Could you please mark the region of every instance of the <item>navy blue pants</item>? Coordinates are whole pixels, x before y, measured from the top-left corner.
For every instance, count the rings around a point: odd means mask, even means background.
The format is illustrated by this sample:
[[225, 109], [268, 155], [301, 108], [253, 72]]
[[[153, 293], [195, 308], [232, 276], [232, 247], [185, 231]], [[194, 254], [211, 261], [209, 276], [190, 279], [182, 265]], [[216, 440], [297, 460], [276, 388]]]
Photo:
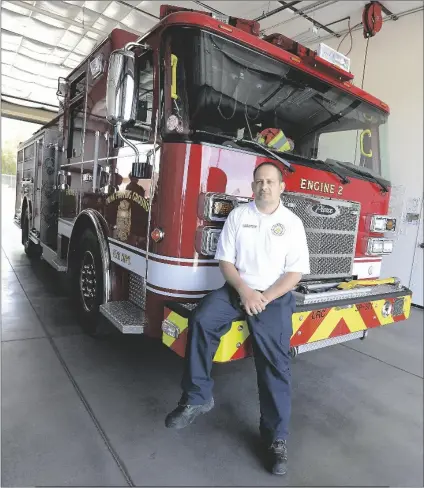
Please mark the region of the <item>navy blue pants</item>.
[[232, 321], [242, 318], [246, 319], [252, 339], [256, 367], [260, 406], [260, 430], [265, 439], [270, 442], [279, 439], [287, 439], [291, 408], [291, 359], [289, 355], [290, 341], [292, 333], [292, 315], [295, 309], [295, 298], [291, 292], [269, 303], [263, 312], [251, 317], [242, 310], [237, 292], [226, 283], [223, 287], [210, 293], [204, 297], [189, 319], [184, 372], [182, 382], [183, 395], [180, 402], [195, 405], [204, 404], [212, 398], [213, 382], [211, 372], [214, 356], [222, 336], [230, 330]]

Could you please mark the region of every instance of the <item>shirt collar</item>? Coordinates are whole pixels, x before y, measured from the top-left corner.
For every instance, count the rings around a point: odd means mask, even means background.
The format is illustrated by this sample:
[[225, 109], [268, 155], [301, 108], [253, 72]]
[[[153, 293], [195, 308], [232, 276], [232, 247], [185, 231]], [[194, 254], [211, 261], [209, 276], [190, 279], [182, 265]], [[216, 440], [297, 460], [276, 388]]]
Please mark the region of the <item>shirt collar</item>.
[[254, 199], [251, 203], [251, 207], [255, 213], [256, 214], [262, 218], [269, 218], [273, 217], [279, 213], [282, 207], [282, 202], [280, 198], [278, 206], [274, 212], [270, 214], [265, 214], [259, 211], [256, 205], [256, 203]]

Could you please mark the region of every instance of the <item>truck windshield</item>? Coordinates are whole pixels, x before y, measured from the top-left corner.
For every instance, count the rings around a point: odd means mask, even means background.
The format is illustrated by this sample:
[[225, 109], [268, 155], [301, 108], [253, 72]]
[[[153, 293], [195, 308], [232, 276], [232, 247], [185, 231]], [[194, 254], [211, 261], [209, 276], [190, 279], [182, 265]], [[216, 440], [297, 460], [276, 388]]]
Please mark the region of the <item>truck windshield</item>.
[[282, 129], [285, 135], [295, 143], [291, 153], [310, 159], [331, 159], [362, 166], [383, 177], [388, 177], [385, 146], [387, 141], [385, 135], [388, 117], [386, 113], [308, 74], [225, 38], [199, 29], [176, 27], [169, 30], [165, 42], [165, 55], [168, 59], [166, 75], [165, 118], [164, 131], [166, 135], [186, 138], [194, 133], [202, 140], [223, 143], [223, 136], [250, 139], [266, 128]]

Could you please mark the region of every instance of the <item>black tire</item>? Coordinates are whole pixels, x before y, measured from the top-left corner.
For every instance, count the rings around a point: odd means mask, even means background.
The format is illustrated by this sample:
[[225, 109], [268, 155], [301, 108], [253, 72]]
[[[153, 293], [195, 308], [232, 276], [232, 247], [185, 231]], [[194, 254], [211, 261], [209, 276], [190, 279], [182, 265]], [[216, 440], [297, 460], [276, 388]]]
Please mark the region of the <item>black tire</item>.
[[102, 322], [99, 310], [99, 307], [103, 301], [103, 275], [101, 255], [98, 241], [96, 236], [91, 230], [87, 229], [82, 235], [78, 247], [73, 276], [73, 291], [77, 302], [81, 325], [84, 331], [89, 335], [96, 336], [100, 334]]
[[31, 259], [35, 259], [40, 257], [42, 253], [42, 249], [40, 245], [35, 243], [29, 238], [30, 226], [29, 212], [28, 207], [25, 210], [22, 222], [22, 243], [24, 247], [24, 250], [27, 256]]

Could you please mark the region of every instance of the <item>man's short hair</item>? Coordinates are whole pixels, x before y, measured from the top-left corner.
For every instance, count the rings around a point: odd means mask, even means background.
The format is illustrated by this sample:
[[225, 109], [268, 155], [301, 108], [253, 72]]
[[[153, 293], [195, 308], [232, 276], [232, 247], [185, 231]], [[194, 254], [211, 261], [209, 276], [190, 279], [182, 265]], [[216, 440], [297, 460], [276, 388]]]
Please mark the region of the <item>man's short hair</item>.
[[255, 179], [256, 172], [262, 167], [267, 165], [270, 166], [274, 167], [278, 172], [280, 182], [283, 182], [283, 174], [281, 170], [277, 165], [272, 162], [263, 162], [256, 167], [253, 173], [253, 178]]

